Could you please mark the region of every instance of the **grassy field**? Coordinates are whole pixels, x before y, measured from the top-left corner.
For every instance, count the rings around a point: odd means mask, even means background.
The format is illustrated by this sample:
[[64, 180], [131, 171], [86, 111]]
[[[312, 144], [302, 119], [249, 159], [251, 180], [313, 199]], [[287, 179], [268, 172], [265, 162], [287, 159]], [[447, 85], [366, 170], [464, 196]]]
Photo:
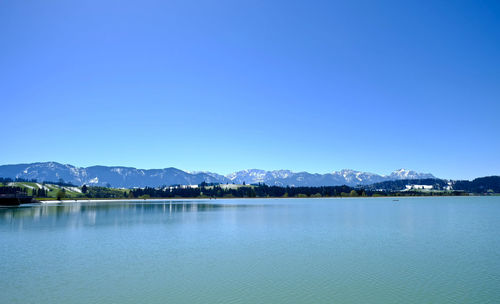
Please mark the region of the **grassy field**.
[[[53, 184], [46, 184], [30, 182], [11, 182], [6, 185], [0, 183], [0, 187], [5, 186], [19, 187], [27, 189], [27, 194], [32, 195], [36, 197], [36, 193], [34, 193], [36, 190], [44, 188], [48, 191], [48, 197], [40, 198], [46, 200], [56, 199], [59, 191], [63, 189], [65, 190], [65, 199], [88, 199], [82, 192], [80, 187], [75, 187], [61, 186]], [[96, 187], [89, 187], [89, 191], [98, 191], [105, 192], [106, 196], [119, 195], [123, 195], [124, 191], [128, 196], [129, 190], [127, 189], [119, 189]]]

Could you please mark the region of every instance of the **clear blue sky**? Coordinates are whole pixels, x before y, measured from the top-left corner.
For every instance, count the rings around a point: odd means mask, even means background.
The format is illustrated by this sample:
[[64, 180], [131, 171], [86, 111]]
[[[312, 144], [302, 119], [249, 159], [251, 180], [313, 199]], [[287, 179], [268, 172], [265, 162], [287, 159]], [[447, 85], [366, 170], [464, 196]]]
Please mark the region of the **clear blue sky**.
[[121, 165], [145, 168], [175, 167], [186, 170], [207, 170], [225, 173], [247, 168], [282, 169], [323, 173], [348, 168], [385, 174], [402, 167], [431, 173], [443, 178], [469, 178], [500, 173], [500, 1], [176, 1], [32, 1], [9, 0], [0, 2], [0, 97], [2, 126], [0, 164], [54, 160], [79, 166], [100, 165]]

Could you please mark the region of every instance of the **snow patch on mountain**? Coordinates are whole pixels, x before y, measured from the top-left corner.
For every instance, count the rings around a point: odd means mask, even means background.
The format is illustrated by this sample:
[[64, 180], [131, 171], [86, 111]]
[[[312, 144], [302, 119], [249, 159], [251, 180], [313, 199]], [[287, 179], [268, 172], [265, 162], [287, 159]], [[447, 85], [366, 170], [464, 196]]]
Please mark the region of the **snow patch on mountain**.
[[226, 176], [211, 172], [201, 171], [186, 172], [175, 168], [155, 169], [139, 169], [128, 167], [117, 167], [95, 166], [83, 168], [51, 162], [39, 163], [0, 166], [0, 177], [36, 179], [40, 182], [56, 182], [61, 179], [72, 184], [81, 185], [85, 184], [103, 186], [110, 185], [116, 187], [142, 187], [149, 186], [156, 187], [161, 186], [198, 184], [202, 182], [213, 183], [220, 183], [251, 184], [264, 183], [268, 185], [287, 186], [324, 186], [347, 185], [351, 186], [366, 185], [389, 180], [435, 178], [431, 173], [420, 173], [406, 169], [398, 169], [387, 175], [381, 175], [373, 173], [346, 169], [324, 174], [301, 172], [293, 172], [289, 170], [274, 170], [270, 171], [259, 169], [247, 169], [228, 174]]

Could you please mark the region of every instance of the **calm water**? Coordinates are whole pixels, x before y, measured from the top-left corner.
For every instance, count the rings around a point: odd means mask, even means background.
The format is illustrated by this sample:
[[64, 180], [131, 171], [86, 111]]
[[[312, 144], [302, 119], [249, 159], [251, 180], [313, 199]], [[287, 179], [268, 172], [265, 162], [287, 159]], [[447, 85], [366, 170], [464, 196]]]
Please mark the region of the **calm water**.
[[148, 203], [86, 203], [0, 209], [0, 303], [492, 303], [500, 301], [500, 197], [461, 197], [457, 198], [401, 198], [398, 202], [385, 198], [351, 199], [311, 199], [176, 201]]

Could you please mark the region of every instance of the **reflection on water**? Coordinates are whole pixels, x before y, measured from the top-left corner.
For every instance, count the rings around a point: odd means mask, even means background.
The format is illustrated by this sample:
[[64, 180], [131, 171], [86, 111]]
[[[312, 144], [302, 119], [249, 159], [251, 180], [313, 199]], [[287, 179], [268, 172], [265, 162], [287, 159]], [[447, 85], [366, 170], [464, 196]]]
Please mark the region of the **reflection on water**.
[[0, 221], [4, 224], [10, 223], [19, 229], [26, 228], [33, 226], [69, 226], [73, 227], [91, 225], [122, 224], [147, 224], [167, 222], [177, 218], [171, 215], [175, 213], [191, 213], [217, 211], [225, 209], [245, 208], [249, 207], [256, 208], [261, 207], [263, 205], [253, 204], [206, 203], [203, 201], [176, 201], [136, 202], [116, 201], [114, 202], [84, 202], [44, 204], [36, 205], [28, 205], [17, 207], [0, 208]]

